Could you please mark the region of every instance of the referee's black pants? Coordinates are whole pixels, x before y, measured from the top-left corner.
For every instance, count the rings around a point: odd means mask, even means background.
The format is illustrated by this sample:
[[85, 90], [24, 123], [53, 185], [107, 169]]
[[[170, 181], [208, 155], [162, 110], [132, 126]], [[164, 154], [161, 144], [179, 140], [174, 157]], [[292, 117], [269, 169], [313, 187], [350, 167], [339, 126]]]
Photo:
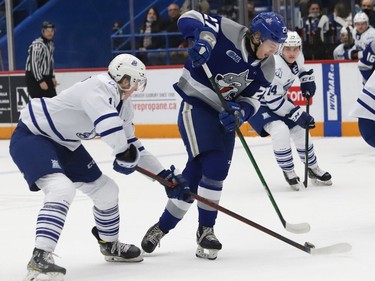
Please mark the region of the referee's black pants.
[[32, 73], [28, 71], [26, 71], [25, 80], [26, 78], [26, 84], [29, 96], [32, 98], [37, 98], [46, 97], [50, 98], [56, 96], [56, 92], [55, 87], [52, 80], [53, 76], [43, 76], [44, 80], [47, 84], [49, 89], [45, 90], [41, 89], [39, 82], [36, 81]]

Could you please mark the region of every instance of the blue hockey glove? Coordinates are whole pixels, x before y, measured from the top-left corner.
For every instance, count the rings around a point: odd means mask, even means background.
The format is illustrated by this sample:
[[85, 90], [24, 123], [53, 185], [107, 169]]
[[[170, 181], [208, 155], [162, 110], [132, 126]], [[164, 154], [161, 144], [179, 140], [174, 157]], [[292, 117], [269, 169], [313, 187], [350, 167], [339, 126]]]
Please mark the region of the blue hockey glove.
[[213, 49], [216, 43], [216, 33], [211, 28], [204, 27], [197, 29], [194, 33], [194, 39], [195, 43], [192, 48], [187, 51], [192, 61], [192, 65], [194, 68], [202, 65], [208, 61], [210, 57], [212, 49]]
[[305, 129], [307, 128], [311, 129], [315, 128], [315, 122], [313, 117], [304, 111], [298, 106], [291, 110], [291, 111], [287, 116], [289, 119], [295, 122], [300, 126]]
[[121, 173], [128, 175], [134, 172], [140, 157], [138, 150], [133, 144], [130, 144], [129, 148], [124, 152], [117, 154], [115, 159], [113, 163], [113, 169], [118, 172]]
[[302, 72], [299, 76], [301, 85], [301, 90], [303, 97], [308, 98], [310, 98], [314, 96], [316, 89], [315, 78], [313, 73], [313, 69], [310, 70], [306, 72]]
[[249, 106], [244, 107], [239, 104], [240, 103], [231, 102], [227, 102], [228, 107], [230, 108], [230, 112], [224, 111], [220, 112], [219, 115], [220, 122], [224, 127], [227, 132], [235, 131], [237, 127], [239, 128], [243, 123], [245, 119], [249, 118], [254, 112], [254, 108], [249, 105]]
[[170, 187], [165, 187], [165, 188], [168, 198], [176, 198], [176, 199], [185, 201], [189, 203], [193, 201], [190, 196], [190, 189], [185, 179], [181, 174], [180, 171], [175, 168], [172, 164], [169, 170], [164, 170], [157, 175], [177, 185], [172, 188]]

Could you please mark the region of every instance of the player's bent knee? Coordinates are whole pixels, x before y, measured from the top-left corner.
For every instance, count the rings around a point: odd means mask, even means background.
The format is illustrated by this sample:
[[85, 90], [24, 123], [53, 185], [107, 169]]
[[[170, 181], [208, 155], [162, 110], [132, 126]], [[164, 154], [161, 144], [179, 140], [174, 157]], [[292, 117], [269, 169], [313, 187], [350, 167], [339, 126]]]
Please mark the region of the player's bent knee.
[[76, 189], [74, 185], [70, 179], [65, 175], [61, 173], [55, 173], [44, 176], [36, 181], [36, 185], [45, 193], [45, 202], [60, 202], [64, 201], [64, 203], [68, 203], [70, 205], [74, 198], [76, 193]]
[[104, 174], [95, 181], [90, 183], [83, 183], [79, 189], [93, 200], [94, 204], [97, 208], [101, 210], [105, 210], [116, 206], [118, 202], [118, 198], [119, 190], [118, 186], [112, 179]]
[[266, 124], [264, 128], [266, 132], [270, 134], [273, 140], [283, 141], [281, 140], [286, 139], [289, 141], [290, 136], [290, 132], [288, 127], [283, 121], [277, 120], [279, 121], [274, 121], [267, 124]]

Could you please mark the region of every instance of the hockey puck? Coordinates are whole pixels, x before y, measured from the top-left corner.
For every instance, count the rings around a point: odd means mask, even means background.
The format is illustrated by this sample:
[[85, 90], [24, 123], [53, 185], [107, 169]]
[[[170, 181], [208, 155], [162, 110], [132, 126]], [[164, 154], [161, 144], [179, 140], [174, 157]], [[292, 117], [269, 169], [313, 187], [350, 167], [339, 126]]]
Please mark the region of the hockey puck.
[[304, 246], [310, 248], [315, 248], [315, 245], [309, 242], [305, 242]]

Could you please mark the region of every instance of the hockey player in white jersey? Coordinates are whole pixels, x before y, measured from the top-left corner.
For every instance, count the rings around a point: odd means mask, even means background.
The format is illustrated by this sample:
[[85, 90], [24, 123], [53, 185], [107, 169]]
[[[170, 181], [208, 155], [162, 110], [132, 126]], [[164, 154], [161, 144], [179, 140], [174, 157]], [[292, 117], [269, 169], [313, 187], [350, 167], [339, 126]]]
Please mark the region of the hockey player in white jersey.
[[375, 41], [372, 41], [365, 49], [363, 52], [363, 56], [358, 63], [359, 69], [363, 77], [364, 87], [357, 100], [353, 108], [350, 113], [351, 116], [358, 118], [358, 126], [362, 137], [370, 146], [375, 147], [375, 76], [374, 72], [375, 68]]
[[132, 244], [125, 244], [118, 241], [120, 221], [118, 202], [118, 185], [110, 178], [102, 173], [93, 159], [83, 146], [80, 140], [89, 140], [98, 136], [111, 147], [115, 158], [113, 165], [114, 170], [127, 175], [133, 172], [137, 165], [176, 183], [176, 188], [166, 190], [169, 197], [181, 199], [189, 190], [182, 176], [176, 172], [173, 165], [168, 169], [164, 169], [160, 162], [149, 152], [144, 147], [134, 134], [133, 109], [129, 96], [135, 91], [142, 91], [146, 85], [145, 65], [133, 55], [123, 54], [114, 58], [109, 65], [108, 72], [90, 77], [63, 91], [52, 99], [32, 99], [21, 113], [19, 122], [10, 142], [10, 154], [25, 178], [31, 191], [43, 190], [45, 197], [44, 204], [37, 217], [35, 247], [30, 261], [27, 266], [28, 272], [26, 281], [48, 280], [53, 281], [63, 280], [66, 269], [55, 264], [52, 256], [62, 231], [69, 208], [78, 189], [93, 200], [93, 213], [96, 225], [91, 231], [98, 240], [100, 251], [108, 262], [138, 262], [143, 260], [140, 249]]
[[[314, 118], [299, 107], [294, 105], [292, 101], [287, 97], [287, 92], [298, 76], [301, 83], [301, 89], [303, 96], [309, 98], [314, 95], [316, 88], [312, 69], [306, 69], [304, 65], [304, 58], [301, 50], [302, 42], [296, 31], [288, 31], [288, 36], [285, 42], [281, 46], [279, 53], [275, 57], [275, 76], [269, 91], [261, 100], [261, 106], [257, 113], [248, 121], [259, 135], [263, 137], [270, 135], [272, 139], [273, 148], [275, 157], [278, 164], [282, 170], [285, 178], [292, 189], [298, 191], [303, 185], [295, 172], [290, 138], [293, 140], [299, 156], [303, 163], [305, 162], [305, 128], [315, 128]], [[308, 168], [309, 176], [315, 183], [322, 183], [326, 185], [331, 185], [331, 175], [319, 168], [315, 154], [314, 147], [309, 137], [308, 154]]]
[[370, 44], [375, 38], [375, 29], [369, 25], [369, 18], [364, 12], [360, 12], [355, 15], [353, 20], [354, 24], [353, 35], [354, 45], [347, 54], [349, 55], [344, 59], [361, 59], [363, 55], [363, 51], [369, 43]]

